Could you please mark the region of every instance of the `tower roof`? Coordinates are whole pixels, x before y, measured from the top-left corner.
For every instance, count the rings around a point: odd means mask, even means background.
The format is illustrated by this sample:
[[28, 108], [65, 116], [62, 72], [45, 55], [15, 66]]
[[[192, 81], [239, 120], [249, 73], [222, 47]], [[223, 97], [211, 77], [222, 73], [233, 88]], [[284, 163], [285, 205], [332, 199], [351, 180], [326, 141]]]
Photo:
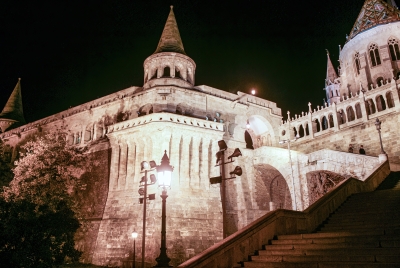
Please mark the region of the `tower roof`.
[[363, 31], [382, 24], [386, 24], [391, 22], [400, 21], [400, 12], [397, 7], [393, 0], [389, 0], [388, 2], [381, 0], [366, 0], [352, 29], [349, 36], [349, 40], [356, 36], [359, 33]]
[[338, 78], [336, 71], [331, 61], [330, 56], [328, 50], [327, 51], [327, 68], [326, 81], [326, 85], [329, 85], [329, 83], [333, 83], [336, 78]]
[[22, 79], [19, 79], [5, 106], [0, 114], [0, 121], [6, 119], [4, 120], [9, 120], [16, 121], [20, 123], [25, 123], [25, 120], [23, 114], [22, 98], [21, 91], [21, 85], [20, 80]]
[[180, 53], [186, 55], [180, 35], [179, 31], [173, 10], [173, 6], [171, 6], [171, 9], [164, 28], [158, 45], [156, 50], [154, 54], [162, 52], [175, 52]]

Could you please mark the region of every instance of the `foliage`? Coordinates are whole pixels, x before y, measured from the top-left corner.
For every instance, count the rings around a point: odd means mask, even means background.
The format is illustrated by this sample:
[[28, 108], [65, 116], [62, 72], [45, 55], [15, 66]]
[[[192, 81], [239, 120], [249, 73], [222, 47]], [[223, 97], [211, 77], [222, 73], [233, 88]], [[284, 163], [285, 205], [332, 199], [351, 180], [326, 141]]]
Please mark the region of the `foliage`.
[[80, 177], [84, 171], [86, 162], [85, 149], [67, 145], [64, 133], [55, 132], [46, 134], [43, 136], [36, 136], [21, 147], [20, 159], [15, 162], [14, 177], [9, 186], [4, 188], [4, 196], [6, 200], [27, 200], [39, 206], [46, 205], [51, 209], [55, 210], [59, 202], [65, 202], [77, 212], [76, 205], [71, 195], [73, 191], [80, 187]]
[[13, 177], [11, 159], [11, 149], [5, 145], [3, 141], [0, 138], [0, 188], [9, 184]]
[[56, 264], [61, 264], [67, 258], [74, 260], [79, 257], [79, 252], [74, 249], [74, 235], [80, 226], [78, 206], [72, 194], [81, 188], [80, 178], [86, 167], [86, 160], [85, 149], [67, 145], [64, 133], [55, 132], [40, 136], [36, 136], [21, 146], [20, 158], [15, 161], [14, 178], [5, 189], [0, 199], [0, 263], [7, 263], [6, 267], [50, 267]]
[[77, 260], [81, 254], [74, 247], [74, 235], [79, 226], [79, 222], [74, 213], [65, 202], [59, 202], [55, 212], [46, 205], [38, 206], [26, 200], [20, 200], [13, 202], [7, 202], [3, 199], [0, 199], [0, 261], [3, 267], [52, 267], [53, 265], [62, 264], [66, 256], [73, 260]]

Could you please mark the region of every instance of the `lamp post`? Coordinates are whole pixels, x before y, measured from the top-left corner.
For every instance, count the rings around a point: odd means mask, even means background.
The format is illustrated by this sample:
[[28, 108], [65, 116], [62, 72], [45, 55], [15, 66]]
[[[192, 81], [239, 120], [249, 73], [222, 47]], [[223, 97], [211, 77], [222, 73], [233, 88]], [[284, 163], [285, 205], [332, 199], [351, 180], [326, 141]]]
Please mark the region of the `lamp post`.
[[218, 141], [219, 150], [216, 154], [217, 159], [216, 162], [216, 166], [220, 166], [220, 176], [210, 178], [210, 184], [220, 183], [222, 208], [223, 224], [223, 238], [226, 238], [228, 235], [227, 227], [226, 198], [226, 185], [225, 181], [229, 179], [233, 179], [237, 177], [234, 175], [240, 176], [242, 175], [242, 171], [241, 167], [237, 166], [230, 174], [235, 176], [228, 178], [225, 177], [225, 165], [234, 162], [232, 159], [233, 157], [237, 157], [242, 155], [241, 151], [237, 148], [235, 149], [233, 154], [228, 157], [228, 162], [225, 162], [225, 152], [228, 148], [224, 140]]
[[139, 192], [140, 195], [143, 195], [143, 198], [139, 198], [139, 202], [144, 204], [143, 205], [143, 220], [142, 241], [142, 255], [141, 268], [145, 268], [145, 248], [146, 226], [146, 205], [147, 197], [151, 200], [155, 199], [155, 195], [151, 195], [148, 197], [147, 194], [147, 186], [150, 185], [154, 184], [156, 181], [155, 175], [153, 174], [150, 175], [150, 183], [148, 183], [148, 179], [147, 175], [148, 171], [152, 171], [156, 167], [156, 163], [154, 161], [150, 161], [149, 163], [145, 161], [141, 161], [141, 171], [144, 172], [144, 176], [141, 178]]
[[131, 233], [133, 240], [133, 259], [132, 268], [135, 268], [136, 266], [136, 248], [135, 241], [138, 235], [138, 234], [135, 230], [133, 233], [132, 231], [132, 235]]
[[376, 120], [375, 124], [376, 128], [378, 131], [380, 140], [381, 154], [386, 154], [386, 153], [383, 148], [382, 140], [381, 135], [381, 121], [380, 123], [379, 118], [376, 118]]
[[157, 264], [153, 267], [173, 267], [168, 264], [171, 259], [167, 256], [166, 249], [167, 251], [166, 244], [166, 200], [168, 196], [167, 193], [167, 188], [170, 188], [172, 176], [173, 167], [170, 165], [166, 150], [164, 154], [161, 161], [161, 165], [157, 166], [158, 180], [159, 186], [162, 190], [161, 199], [162, 197], [162, 215], [161, 238], [161, 242], [160, 255], [156, 258]]

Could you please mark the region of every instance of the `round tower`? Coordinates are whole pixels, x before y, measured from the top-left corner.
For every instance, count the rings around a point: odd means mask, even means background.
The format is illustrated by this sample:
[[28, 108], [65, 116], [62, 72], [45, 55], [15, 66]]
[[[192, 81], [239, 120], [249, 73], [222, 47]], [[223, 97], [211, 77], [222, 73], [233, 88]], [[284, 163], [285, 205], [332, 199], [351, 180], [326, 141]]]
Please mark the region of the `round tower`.
[[186, 55], [180, 35], [173, 10], [173, 6], [172, 6], [158, 45], [156, 51], [144, 61], [144, 88], [147, 89], [155, 86], [172, 85], [191, 88], [194, 86], [196, 64], [191, 58]]
[[340, 62], [340, 76], [341, 82], [340, 95], [344, 96], [353, 93], [353, 95], [361, 90], [368, 90], [373, 87], [380, 86], [389, 82], [393, 79], [398, 79], [400, 74], [400, 52], [399, 48], [400, 36], [400, 11], [393, 0], [366, 0], [356, 21], [339, 56]]

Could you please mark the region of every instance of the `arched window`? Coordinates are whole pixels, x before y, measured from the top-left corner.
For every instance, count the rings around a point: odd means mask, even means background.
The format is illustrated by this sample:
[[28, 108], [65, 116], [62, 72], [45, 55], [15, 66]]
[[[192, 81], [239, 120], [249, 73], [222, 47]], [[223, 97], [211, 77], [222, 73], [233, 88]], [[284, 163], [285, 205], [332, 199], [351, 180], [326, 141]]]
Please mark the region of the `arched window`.
[[376, 111], [374, 101], [373, 103], [372, 99], [367, 99], [365, 104], [366, 106], [367, 115], [370, 115], [375, 113]]
[[314, 129], [315, 132], [320, 132], [321, 131], [320, 126], [319, 120], [317, 119], [315, 119], [313, 123], [314, 125], [313, 129]]
[[357, 119], [362, 118], [362, 115], [360, 103], [358, 103], [355, 105], [356, 115]]
[[357, 52], [354, 57], [355, 66], [356, 68], [357, 74], [360, 74], [361, 65], [360, 62], [360, 57], [359, 52]]
[[294, 137], [296, 137], [298, 133], [296, 128], [294, 126], [293, 129]]
[[341, 110], [343, 109], [339, 110], [337, 114], [338, 118], [338, 125], [340, 125], [346, 123], [346, 116], [343, 110]]
[[386, 107], [385, 100], [384, 100], [382, 95], [378, 95], [376, 98], [376, 107], [378, 112], [385, 110], [386, 110]]
[[308, 137], [309, 133], [309, 129], [308, 122], [305, 126], [305, 135], [307, 135]]
[[303, 126], [304, 125], [300, 125], [299, 132], [300, 137], [304, 137], [305, 136], [305, 132]]
[[348, 121], [348, 122], [356, 120], [355, 119], [355, 114], [352, 106], [350, 106], [346, 108], [347, 115]]
[[248, 131], [245, 131], [245, 136], [246, 148], [249, 149], [254, 149], [253, 144], [253, 142], [251, 136]]
[[325, 116], [323, 116], [322, 121], [322, 130], [324, 130], [328, 129], [328, 122]]
[[333, 115], [331, 114], [328, 116], [329, 120], [328, 118], [329, 122], [329, 127], [332, 128], [334, 127], [334, 122]]
[[376, 80], [377, 85], [380, 86], [384, 85], [384, 81], [383, 77], [378, 77]]
[[400, 60], [400, 51], [398, 41], [394, 38], [390, 38], [388, 42], [389, 48], [391, 59], [392, 61], [396, 61]]
[[381, 64], [380, 54], [379, 53], [379, 49], [377, 45], [378, 44], [371, 44], [369, 47], [369, 52], [371, 63], [371, 64], [373, 67]]
[[393, 101], [392, 91], [391, 93], [390, 91], [386, 93], [387, 104], [388, 108], [392, 108], [395, 107], [394, 100]]
[[171, 77], [171, 72], [169, 71], [171, 71], [169, 66], [167, 66], [164, 68], [163, 77]]

